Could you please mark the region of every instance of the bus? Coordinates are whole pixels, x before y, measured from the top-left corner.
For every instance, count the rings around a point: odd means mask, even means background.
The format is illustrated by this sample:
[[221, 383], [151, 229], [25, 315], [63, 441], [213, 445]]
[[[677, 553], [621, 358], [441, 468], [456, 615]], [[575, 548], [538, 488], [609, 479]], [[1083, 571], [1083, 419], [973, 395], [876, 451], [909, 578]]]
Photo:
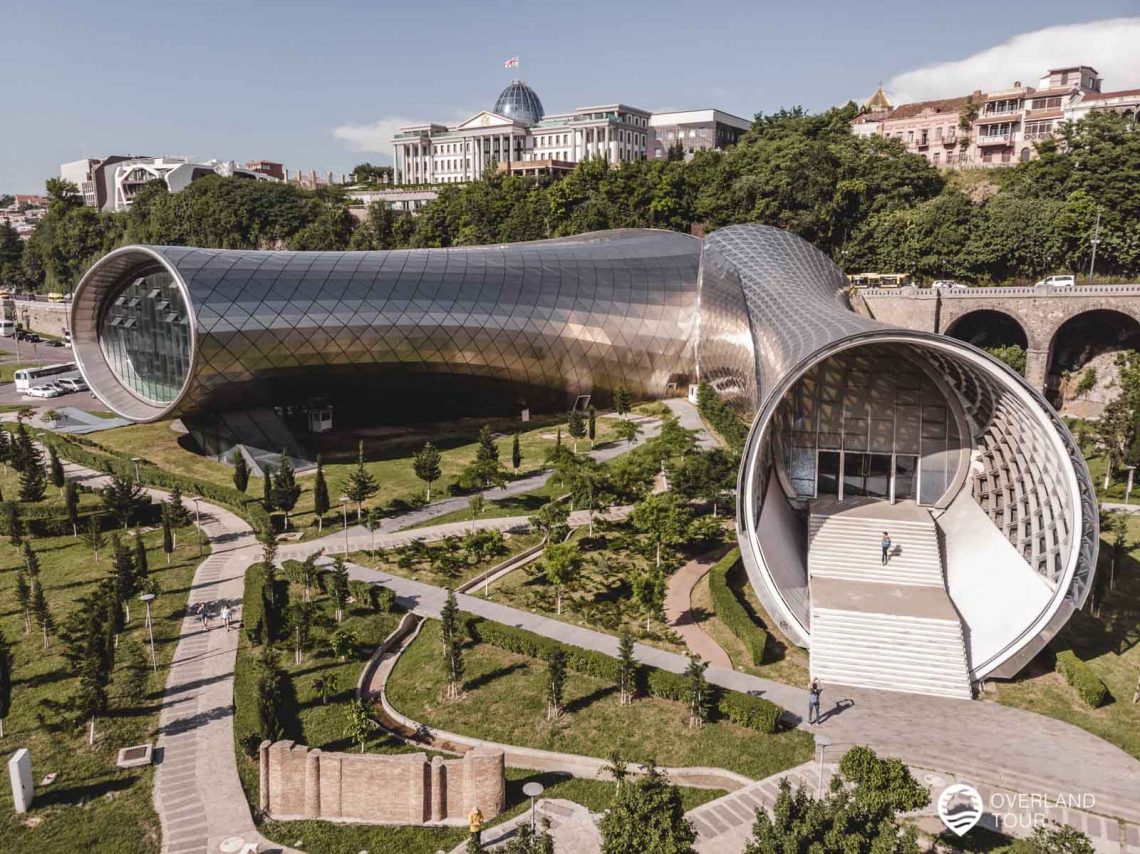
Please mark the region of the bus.
[[64, 294], [57, 292], [49, 292], [46, 296], [48, 303], [63, 303], [65, 300]]
[[16, 325], [15, 321], [9, 320], [0, 320], [0, 337], [14, 337], [16, 332]]
[[852, 287], [859, 288], [894, 288], [905, 287], [913, 285], [913, 277], [908, 274], [892, 273], [862, 273], [848, 275], [848, 279]]
[[61, 379], [80, 376], [77, 365], [73, 362], [15, 370], [13, 375], [16, 388], [18, 392], [25, 393], [32, 387]]

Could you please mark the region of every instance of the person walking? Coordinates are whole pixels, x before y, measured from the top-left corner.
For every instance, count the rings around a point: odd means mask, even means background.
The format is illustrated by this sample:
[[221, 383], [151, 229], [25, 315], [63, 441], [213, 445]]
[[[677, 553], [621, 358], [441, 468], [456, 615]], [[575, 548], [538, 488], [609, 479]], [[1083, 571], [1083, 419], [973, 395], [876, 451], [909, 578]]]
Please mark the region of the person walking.
[[209, 629], [209, 623], [210, 615], [208, 605], [207, 603], [202, 603], [201, 605], [199, 614], [204, 631]]
[[231, 612], [228, 603], [221, 608], [221, 618], [223, 621], [228, 632], [231, 626]]
[[809, 687], [808, 710], [808, 724], [818, 724], [820, 721], [820, 701], [822, 692], [820, 683], [818, 679], [812, 679]]
[[885, 565], [889, 562], [889, 554], [892, 543], [888, 532], [884, 530], [881, 542], [881, 554], [882, 564]]

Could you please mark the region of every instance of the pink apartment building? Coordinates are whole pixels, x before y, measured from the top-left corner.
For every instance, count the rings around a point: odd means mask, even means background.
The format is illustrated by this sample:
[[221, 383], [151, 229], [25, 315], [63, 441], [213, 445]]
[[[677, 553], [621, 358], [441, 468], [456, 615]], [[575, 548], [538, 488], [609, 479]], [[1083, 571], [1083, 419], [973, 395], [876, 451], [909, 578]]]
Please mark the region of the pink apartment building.
[[893, 105], [880, 87], [864, 105], [864, 111], [851, 123], [857, 135], [880, 135], [899, 139], [910, 151], [922, 155], [934, 165], [953, 168], [1001, 166], [1036, 157], [1035, 142], [1051, 136], [1062, 122], [1079, 119], [1094, 109], [1111, 109], [1133, 116], [1140, 114], [1140, 90], [1102, 93], [1102, 81], [1094, 67], [1081, 65], [1049, 70], [1035, 86], [1024, 86], [1017, 81], [1007, 90], [985, 93], [978, 91], [956, 98]]

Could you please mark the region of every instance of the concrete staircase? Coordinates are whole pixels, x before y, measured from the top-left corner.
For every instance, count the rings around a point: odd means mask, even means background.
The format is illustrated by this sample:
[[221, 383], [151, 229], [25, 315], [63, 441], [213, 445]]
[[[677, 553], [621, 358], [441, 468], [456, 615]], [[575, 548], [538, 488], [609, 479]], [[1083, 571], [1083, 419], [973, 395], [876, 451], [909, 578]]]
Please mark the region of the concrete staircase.
[[[839, 684], [967, 699], [972, 695], [961, 621], [946, 591], [935, 524], [926, 511], [913, 504], [905, 506], [865, 502], [848, 507], [828, 504], [811, 514], [808, 562], [811, 600], [811, 674], [825, 684]], [[880, 541], [883, 531], [889, 531], [893, 544], [889, 563], [882, 565]]]

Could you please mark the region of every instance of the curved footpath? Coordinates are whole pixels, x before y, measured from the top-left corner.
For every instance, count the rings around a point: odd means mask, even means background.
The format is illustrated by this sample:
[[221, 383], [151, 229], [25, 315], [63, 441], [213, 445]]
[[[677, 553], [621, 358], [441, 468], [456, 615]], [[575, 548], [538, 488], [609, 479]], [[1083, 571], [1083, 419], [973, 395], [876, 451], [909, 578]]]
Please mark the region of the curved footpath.
[[669, 578], [664, 603], [666, 622], [682, 639], [690, 650], [712, 665], [732, 669], [731, 659], [722, 647], [700, 627], [692, 611], [691, 596], [693, 590], [714, 564], [730, 550], [731, 546], [725, 546], [695, 558], [680, 568]]

